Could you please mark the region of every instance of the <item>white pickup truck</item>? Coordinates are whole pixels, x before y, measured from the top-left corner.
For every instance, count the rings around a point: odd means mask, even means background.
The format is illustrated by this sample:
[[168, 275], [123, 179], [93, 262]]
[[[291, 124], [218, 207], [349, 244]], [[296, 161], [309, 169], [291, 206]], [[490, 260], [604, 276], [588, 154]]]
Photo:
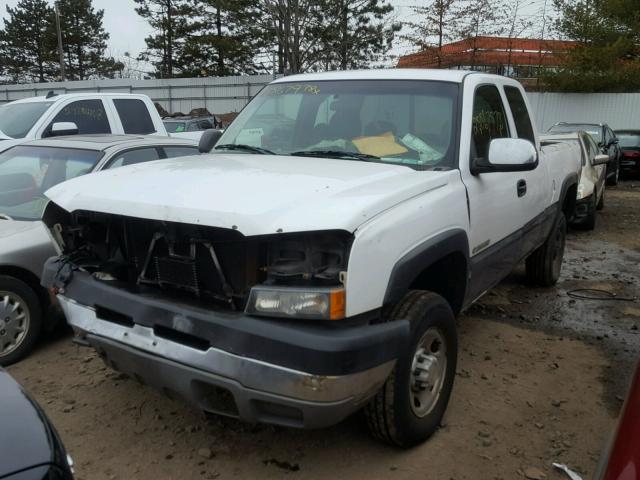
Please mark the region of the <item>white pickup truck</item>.
[[[154, 105], [148, 96], [135, 94], [85, 93], [62, 94], [58, 95], [51, 93], [44, 97], [35, 97], [18, 100], [0, 106], [0, 152], [10, 147], [27, 141], [56, 136], [79, 134], [85, 135], [98, 134], [124, 134], [169, 136]], [[171, 134], [175, 137], [197, 141], [200, 139], [201, 132]]]
[[42, 282], [56, 294], [80, 342], [92, 347], [114, 368], [203, 409], [249, 421], [308, 428], [328, 426], [363, 408], [374, 436], [405, 448], [425, 440], [438, 428], [450, 396], [456, 371], [457, 343], [455, 315], [499, 282], [523, 259], [531, 282], [548, 287], [558, 281], [564, 252], [567, 216], [574, 210], [580, 161], [567, 146], [555, 145], [550, 152], [541, 149], [525, 93], [518, 82], [502, 77], [461, 71], [379, 70], [292, 76], [275, 81], [254, 98], [219, 139], [211, 155], [129, 167], [76, 179], [46, 192], [51, 201], [44, 217], [65, 254], [46, 263]]

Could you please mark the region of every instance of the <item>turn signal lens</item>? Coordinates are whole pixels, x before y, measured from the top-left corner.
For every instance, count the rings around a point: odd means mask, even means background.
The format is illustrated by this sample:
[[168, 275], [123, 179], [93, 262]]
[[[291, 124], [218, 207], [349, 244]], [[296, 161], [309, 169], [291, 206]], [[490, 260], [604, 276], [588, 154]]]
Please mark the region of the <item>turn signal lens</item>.
[[330, 320], [339, 320], [345, 318], [346, 304], [345, 292], [343, 288], [313, 288], [305, 289], [290, 287], [280, 287], [260, 286], [252, 288], [246, 309], [247, 313], [259, 315], [294, 318]]

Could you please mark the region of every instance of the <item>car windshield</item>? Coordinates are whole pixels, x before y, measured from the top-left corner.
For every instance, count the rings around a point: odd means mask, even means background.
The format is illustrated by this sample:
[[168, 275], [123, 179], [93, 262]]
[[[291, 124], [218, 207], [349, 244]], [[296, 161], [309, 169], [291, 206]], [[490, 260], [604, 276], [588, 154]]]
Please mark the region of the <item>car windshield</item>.
[[559, 124], [551, 127], [548, 131], [554, 133], [567, 133], [571, 132], [584, 131], [591, 135], [597, 143], [601, 142], [601, 129], [598, 125], [582, 124]]
[[185, 122], [164, 122], [165, 127], [168, 133], [176, 133], [185, 132], [186, 128], [186, 126]]
[[636, 133], [626, 132], [616, 132], [616, 135], [619, 141], [620, 148], [640, 148], [640, 132]]
[[0, 131], [7, 136], [17, 139], [24, 138], [34, 126], [36, 122], [52, 104], [54, 102], [29, 102], [27, 103], [10, 103], [0, 107]]
[[432, 81], [378, 81], [332, 81], [280, 83], [267, 86], [250, 102], [225, 132], [217, 144], [217, 151], [340, 158], [345, 160], [368, 161], [405, 165], [416, 169], [451, 168], [455, 161], [454, 120], [456, 116], [458, 84]]
[[102, 156], [102, 152], [90, 150], [74, 149], [51, 147], [17, 146], [0, 154], [0, 214], [4, 214], [19, 220], [35, 220], [40, 219], [47, 202], [44, 192], [55, 185], [70, 179], [90, 172]]

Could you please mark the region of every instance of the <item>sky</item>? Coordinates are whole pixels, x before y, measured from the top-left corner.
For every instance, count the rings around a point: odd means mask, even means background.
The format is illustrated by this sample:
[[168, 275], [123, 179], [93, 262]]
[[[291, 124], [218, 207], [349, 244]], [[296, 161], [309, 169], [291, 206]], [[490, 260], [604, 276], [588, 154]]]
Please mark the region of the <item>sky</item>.
[[[150, 27], [135, 11], [135, 0], [93, 0], [94, 9], [104, 9], [104, 27], [110, 35], [108, 54], [121, 61], [127, 52], [134, 58], [145, 49], [144, 38], [151, 33]], [[406, 21], [410, 19], [412, 12], [411, 5], [427, 4], [428, 0], [389, 0], [396, 8], [396, 21]], [[518, 0], [525, 6], [521, 11], [526, 15], [533, 15], [540, 10], [545, 0]], [[401, 41], [396, 41], [393, 49], [390, 53], [394, 55], [400, 55], [413, 51], [412, 47]], [[4, 18], [6, 14], [6, 5], [14, 7], [19, 0], [0, 0], [0, 18]], [[53, 5], [53, 0], [47, 0]], [[513, 2], [517, 0], [508, 0]], [[553, 3], [549, 0], [549, 4]]]

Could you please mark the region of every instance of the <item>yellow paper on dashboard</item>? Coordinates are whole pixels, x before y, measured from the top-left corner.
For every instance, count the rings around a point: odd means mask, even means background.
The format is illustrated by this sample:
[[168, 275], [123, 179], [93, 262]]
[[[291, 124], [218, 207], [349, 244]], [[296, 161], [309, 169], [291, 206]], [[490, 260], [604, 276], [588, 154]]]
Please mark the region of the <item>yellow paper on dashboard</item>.
[[360, 153], [382, 157], [402, 154], [408, 152], [408, 149], [396, 142], [395, 137], [392, 132], [387, 132], [381, 135], [354, 138], [352, 141]]

